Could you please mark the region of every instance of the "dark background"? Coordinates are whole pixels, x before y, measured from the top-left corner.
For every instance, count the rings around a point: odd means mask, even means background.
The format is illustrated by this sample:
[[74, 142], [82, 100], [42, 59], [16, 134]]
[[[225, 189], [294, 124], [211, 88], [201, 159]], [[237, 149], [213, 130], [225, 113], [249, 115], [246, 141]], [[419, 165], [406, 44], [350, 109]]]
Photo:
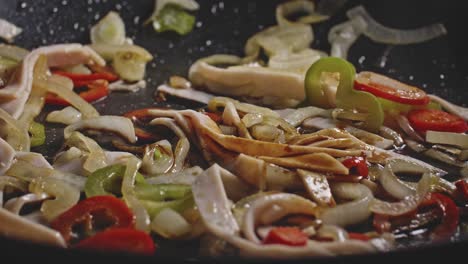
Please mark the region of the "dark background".
[[[143, 46], [155, 56], [155, 60], [148, 64], [148, 88], [137, 93], [115, 93], [95, 105], [104, 114], [121, 114], [130, 110], [154, 105], [153, 96], [155, 88], [174, 74], [186, 76], [189, 67], [196, 59], [216, 53], [243, 54], [243, 46], [248, 37], [264, 28], [275, 24], [274, 11], [279, 1], [268, 0], [256, 1], [232, 0], [198, 0], [202, 9], [196, 12], [197, 26], [193, 32], [183, 37], [170, 33], [156, 34], [150, 25], [145, 27], [141, 24], [151, 14], [154, 4], [152, 0], [30, 0], [26, 1], [0, 0], [0, 16], [22, 27], [24, 31], [16, 40], [16, 44], [30, 49], [43, 45], [67, 42], [89, 43], [89, 28], [110, 10], [118, 11], [126, 22], [127, 35], [135, 40], [136, 44]], [[348, 58], [358, 70], [369, 70], [379, 72], [446, 98], [458, 104], [468, 104], [468, 59], [467, 22], [468, 10], [462, 1], [385, 0], [381, 1], [349, 1], [328, 21], [314, 25], [315, 40], [312, 47], [329, 52], [330, 46], [327, 40], [327, 33], [332, 26], [346, 20], [345, 11], [358, 4], [363, 4], [375, 19], [387, 26], [404, 29], [412, 28], [440, 22], [445, 24], [449, 35], [421, 44], [402, 46], [391, 46], [374, 43], [362, 35], [351, 49]], [[5, 256], [23, 260], [32, 256], [42, 260], [68, 262], [129, 260], [133, 262], [144, 261], [173, 263], [187, 258], [195, 253], [194, 245], [187, 243], [175, 243], [161, 246], [156, 260], [117, 257], [51, 250], [46, 247], [1, 240], [0, 245]], [[458, 252], [467, 247], [467, 243], [458, 242], [451, 245], [444, 245], [419, 252], [397, 253], [388, 254], [378, 260], [396, 261], [416, 256], [418, 261], [433, 262], [453, 257]], [[47, 129], [49, 147], [36, 149], [50, 157], [61, 145], [61, 129], [50, 125]], [[322, 262], [370, 263], [377, 260], [376, 256], [340, 258], [313, 261]], [[175, 102], [173, 107], [183, 107]], [[218, 263], [230, 262], [225, 259]]]

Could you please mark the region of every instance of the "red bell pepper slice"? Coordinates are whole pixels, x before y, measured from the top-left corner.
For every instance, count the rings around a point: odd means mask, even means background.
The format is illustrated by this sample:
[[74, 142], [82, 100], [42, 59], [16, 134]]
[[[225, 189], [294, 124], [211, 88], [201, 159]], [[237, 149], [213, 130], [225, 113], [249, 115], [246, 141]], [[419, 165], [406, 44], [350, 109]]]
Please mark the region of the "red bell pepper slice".
[[368, 177], [369, 171], [367, 163], [365, 158], [363, 157], [352, 157], [342, 161], [342, 164], [349, 169], [351, 169], [355, 168], [357, 172], [357, 174], [364, 177]]
[[432, 240], [442, 240], [450, 238], [456, 231], [458, 227], [459, 221], [459, 210], [454, 201], [449, 197], [441, 193], [430, 193], [426, 198], [421, 204], [420, 206], [426, 207], [429, 206], [436, 206], [440, 211], [442, 218], [441, 222], [438, 226], [433, 229], [431, 236]]
[[51, 227], [60, 232], [67, 243], [69, 243], [72, 238], [73, 227], [84, 223], [87, 231], [93, 230], [93, 222], [95, 223], [99, 220], [104, 220], [105, 223], [110, 223], [111, 227], [118, 228], [134, 228], [135, 222], [134, 215], [123, 201], [113, 196], [96, 196], [89, 198], [82, 201], [60, 215], [51, 222]]
[[378, 97], [386, 99], [392, 101], [404, 104], [417, 105], [427, 105], [430, 101], [430, 100], [426, 93], [422, 90], [416, 87], [408, 85], [383, 75], [378, 74], [373, 72], [362, 72], [357, 75], [355, 80], [354, 89], [362, 91], [368, 92]]
[[365, 241], [368, 241], [372, 239], [367, 235], [361, 233], [349, 232], [348, 235], [349, 239]]
[[281, 244], [291, 246], [306, 246], [308, 239], [308, 237], [303, 231], [296, 227], [276, 227], [271, 229], [266, 237], [263, 242], [265, 244]]
[[468, 204], [468, 182], [464, 180], [459, 180], [455, 182], [455, 185], [457, 189], [456, 192], [456, 198], [462, 202], [464, 206], [467, 206]]
[[[78, 93], [79, 96], [88, 102], [94, 102], [105, 97], [109, 94], [108, 81], [104, 80], [95, 80], [87, 83], [88, 90]], [[53, 94], [50, 93], [46, 95], [45, 101], [47, 104], [63, 106], [69, 106], [70, 104], [65, 100]]]
[[409, 121], [413, 128], [415, 128], [419, 132], [425, 133], [428, 130], [448, 132], [461, 133], [468, 131], [468, 124], [463, 119], [459, 117], [443, 111], [434, 109], [417, 109], [409, 112], [407, 117]]
[[151, 237], [144, 232], [138, 230], [127, 228], [112, 228], [97, 234], [81, 241], [75, 245], [75, 248], [101, 251], [124, 252], [147, 255], [153, 255], [155, 251], [156, 247]]
[[105, 80], [109, 82], [112, 82], [118, 80], [119, 78], [118, 76], [110, 72], [102, 72], [87, 74], [78, 74], [60, 71], [53, 71], [53, 74], [55, 74], [69, 78], [73, 81], [75, 87], [85, 86], [89, 83], [93, 81], [100, 80]]

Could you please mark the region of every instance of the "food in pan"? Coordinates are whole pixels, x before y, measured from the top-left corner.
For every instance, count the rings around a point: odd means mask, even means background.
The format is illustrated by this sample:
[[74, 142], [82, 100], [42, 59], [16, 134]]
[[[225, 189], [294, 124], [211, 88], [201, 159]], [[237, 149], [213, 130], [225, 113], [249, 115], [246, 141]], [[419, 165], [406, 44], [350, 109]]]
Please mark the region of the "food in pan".
[[[145, 87], [145, 65], [153, 59], [150, 53], [127, 38], [124, 24], [118, 13], [110, 12], [91, 28], [91, 45], [61, 44], [42, 47], [29, 51], [10, 45], [0, 45], [0, 204], [0, 233], [4, 236], [62, 247], [125, 252], [150, 255], [164, 247], [155, 243], [154, 239], [200, 241], [201, 254], [273, 258], [295, 258], [388, 251], [396, 248], [400, 240], [410, 237], [416, 231], [432, 242], [456, 239], [459, 224], [468, 204], [468, 140], [467, 109], [453, 104], [435, 95], [426, 94], [422, 89], [375, 72], [358, 72], [346, 58], [347, 50], [361, 33], [377, 42], [405, 44], [427, 41], [447, 32], [438, 24], [410, 31], [400, 31], [379, 25], [361, 6], [351, 9], [348, 14], [350, 20], [330, 30], [331, 53], [310, 49], [313, 36], [310, 24], [329, 18], [317, 13], [312, 2], [300, 0], [280, 4], [276, 10], [277, 24], [254, 35], [245, 43], [245, 57], [218, 54], [195, 61], [186, 77], [175, 76], [157, 88], [157, 100], [170, 100], [175, 97], [198, 102], [198, 106], [183, 110], [158, 107], [136, 109], [118, 116], [98, 112], [92, 105], [115, 90], [137, 92]], [[34, 149], [46, 143], [45, 125], [63, 124], [63, 148], [53, 157], [45, 157]], [[150, 20], [157, 31], [163, 31], [164, 13], [197, 9], [194, 1], [160, 1], [173, 7], [172, 11], [160, 5]], [[288, 17], [299, 10], [307, 14], [293, 21]], [[181, 34], [190, 32], [186, 26], [171, 28]], [[46, 112], [43, 105], [54, 105], [57, 111]], [[189, 18], [180, 14], [173, 17]]]

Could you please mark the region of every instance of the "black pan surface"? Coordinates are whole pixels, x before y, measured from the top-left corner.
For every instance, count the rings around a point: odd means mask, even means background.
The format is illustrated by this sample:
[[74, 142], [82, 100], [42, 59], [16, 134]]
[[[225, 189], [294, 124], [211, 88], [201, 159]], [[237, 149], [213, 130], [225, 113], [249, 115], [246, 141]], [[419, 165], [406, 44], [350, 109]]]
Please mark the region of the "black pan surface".
[[[161, 105], [153, 101], [155, 88], [174, 74], [186, 76], [190, 65], [198, 58], [217, 53], [243, 54], [243, 46], [248, 37], [264, 28], [275, 24], [274, 13], [278, 0], [251, 1], [237, 0], [198, 0], [202, 9], [196, 12], [197, 22], [195, 30], [187, 36], [181, 37], [172, 33], [157, 34], [150, 26], [145, 27], [141, 24], [151, 13], [154, 4], [152, 0], [27, 0], [0, 0], [0, 16], [22, 27], [24, 31], [16, 40], [16, 44], [30, 49], [47, 44], [76, 42], [89, 44], [89, 29], [101, 17], [111, 10], [119, 11], [126, 23], [127, 35], [133, 38], [136, 44], [143, 46], [155, 56], [155, 60], [148, 65], [147, 71], [148, 88], [137, 93], [114, 93], [96, 105], [99, 111], [106, 114], [121, 114], [130, 110], [144, 107]], [[458, 1], [422, 1], [387, 0], [383, 1], [348, 1], [334, 13], [332, 19], [314, 26], [315, 39], [313, 48], [329, 51], [330, 46], [327, 40], [327, 34], [330, 27], [345, 20], [345, 10], [362, 3], [373, 17], [385, 25], [405, 29], [441, 22], [448, 28], [448, 35], [422, 44], [399, 46], [377, 44], [361, 36], [350, 50], [349, 60], [360, 70], [380, 72], [397, 79], [420, 87], [430, 93], [435, 93], [465, 107], [468, 102], [468, 43], [464, 21], [467, 9]], [[58, 250], [39, 245], [0, 239], [2, 255], [24, 261], [31, 257], [54, 263], [125, 260], [129, 262], [162, 263], [188, 262], [207, 263], [242, 262], [237, 259], [226, 258], [217, 260], [197, 258], [198, 244], [191, 242], [161, 242], [157, 255], [153, 258]], [[371, 263], [377, 261], [403, 261], [416, 256], [421, 261], [434, 263], [454, 256], [468, 247], [468, 241], [462, 238], [454, 242], [408, 249], [379, 255], [344, 257], [314, 260], [314, 262], [347, 263]], [[62, 141], [60, 127], [48, 126], [47, 131], [48, 146], [32, 150], [44, 153], [49, 159], [59, 149]], [[169, 105], [175, 108], [188, 107], [179, 101], [168, 101]]]

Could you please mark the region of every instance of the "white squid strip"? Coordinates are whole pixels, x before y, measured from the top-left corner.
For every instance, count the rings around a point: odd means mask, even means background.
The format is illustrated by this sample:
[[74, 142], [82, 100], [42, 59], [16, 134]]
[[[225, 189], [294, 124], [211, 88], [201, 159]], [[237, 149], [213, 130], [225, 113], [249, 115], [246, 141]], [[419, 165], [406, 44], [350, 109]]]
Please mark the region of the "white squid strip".
[[178, 89], [164, 84], [164, 85], [159, 86], [157, 89], [158, 92], [162, 92], [167, 94], [181, 98], [198, 102], [205, 104], [209, 104], [208, 103], [211, 99], [215, 97], [215, 96], [205, 92], [196, 90], [191, 88], [183, 89]]
[[131, 120], [127, 118], [119, 116], [99, 116], [99, 117], [83, 120], [70, 125], [65, 128], [64, 133], [65, 138], [69, 138], [74, 131], [82, 129], [86, 129], [101, 130], [110, 131], [120, 135], [125, 138], [128, 142], [135, 143], [136, 141], [136, 137], [134, 128], [133, 124]]
[[17, 198], [14, 198], [7, 201], [4, 206], [5, 208], [6, 209], [15, 214], [20, 215], [21, 210], [26, 204], [39, 202], [49, 198], [50, 196], [44, 193], [40, 194], [36, 194], [31, 193], [24, 195]]
[[29, 241], [56, 246], [64, 248], [66, 247], [66, 243], [60, 233], [54, 230], [26, 219], [7, 210], [0, 207], [0, 222], [2, 223], [0, 226], [0, 234], [3, 236], [15, 239]]
[[239, 228], [235, 219], [230, 209], [230, 205], [228, 200], [220, 177], [215, 173], [216, 167], [212, 167], [200, 176], [192, 187], [196, 204], [207, 230], [216, 236], [239, 248], [242, 256], [253, 258], [296, 259], [307, 257], [322, 256], [330, 256], [344, 254], [368, 253], [375, 252], [380, 248], [376, 245], [387, 245], [387, 242], [380, 239], [376, 239], [369, 242], [354, 240], [348, 240], [344, 242], [323, 242], [309, 241], [307, 245], [303, 247], [292, 247], [281, 245], [260, 245], [249, 241], [238, 236]]
[[105, 66], [105, 61], [91, 49], [80, 44], [58, 44], [39, 48], [29, 53], [24, 59], [21, 68], [21, 74], [4, 88], [0, 89], [0, 108], [2, 108], [16, 118], [20, 116], [24, 109], [25, 104], [31, 91], [33, 82], [33, 73], [35, 65], [39, 57], [43, 54], [47, 56], [49, 67], [57, 67], [80, 64], [86, 63], [87, 64], [97, 64], [101, 66]]

